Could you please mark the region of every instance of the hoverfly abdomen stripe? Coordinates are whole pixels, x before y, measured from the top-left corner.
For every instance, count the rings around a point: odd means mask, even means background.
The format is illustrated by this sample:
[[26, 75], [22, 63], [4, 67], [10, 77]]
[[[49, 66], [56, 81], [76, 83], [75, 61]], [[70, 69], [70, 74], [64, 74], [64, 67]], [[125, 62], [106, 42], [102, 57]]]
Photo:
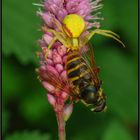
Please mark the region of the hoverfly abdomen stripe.
[[79, 79], [79, 76], [72, 78], [68, 78], [73, 82]]
[[87, 69], [86, 65], [82, 65], [82, 66], [75, 70], [76, 71], [70, 71], [72, 72], [68, 73], [68, 77], [71, 78], [78, 76], [81, 77], [79, 76], [87, 70]]
[[73, 85], [77, 86], [78, 85], [83, 81], [87, 82], [91, 82], [91, 76], [88, 70], [85, 71], [85, 72], [77, 76], [73, 77], [70, 78], [69, 76], [69, 80], [72, 81]]
[[77, 70], [76, 70], [68, 74], [68, 78], [70, 78], [79, 77], [79, 73], [80, 73], [79, 69]]
[[67, 72], [68, 74], [76, 70], [85, 65], [86, 64], [82, 63], [78, 65], [77, 66], [67, 70], [69, 71]]
[[67, 60], [70, 60], [76, 57], [80, 57], [76, 54], [78, 53], [72, 53], [67, 56]]
[[[80, 59], [78, 59], [71, 62], [72, 63], [67, 63], [67, 68], [68, 70], [73, 68], [80, 64], [81, 64], [82, 60]], [[67, 62], [68, 62], [68, 61], [67, 60]]]
[[[67, 60], [67, 65], [72, 63], [73, 61], [80, 60], [80, 58], [81, 57], [74, 57], [76, 58], [68, 59]], [[82, 61], [78, 61], [80, 62]]]
[[82, 79], [83, 78], [80, 78], [78, 79], [74, 81], [73, 80], [73, 85], [77, 86], [78, 85], [81, 83]]

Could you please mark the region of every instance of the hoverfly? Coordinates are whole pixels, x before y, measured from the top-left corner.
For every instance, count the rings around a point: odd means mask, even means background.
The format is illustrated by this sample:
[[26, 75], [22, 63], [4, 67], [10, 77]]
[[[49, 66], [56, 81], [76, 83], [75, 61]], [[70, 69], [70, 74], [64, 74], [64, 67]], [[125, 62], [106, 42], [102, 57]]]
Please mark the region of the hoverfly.
[[[67, 78], [64, 80], [62, 80], [61, 76], [56, 75], [52, 72], [50, 71], [49, 73], [45, 74], [45, 79], [43, 79], [47, 81], [52, 85], [53, 85], [58, 93], [61, 91], [67, 93], [69, 96], [70, 94], [70, 101], [81, 101], [87, 106], [91, 107], [91, 110], [95, 112], [98, 112], [105, 111], [106, 107], [106, 96], [105, 96], [101, 87], [101, 81], [100, 81], [98, 76], [99, 72], [99, 68], [96, 65], [95, 61], [92, 47], [88, 47], [88, 50], [85, 52], [81, 51], [77, 52], [78, 51], [69, 51], [69, 53], [67, 55], [67, 59], [64, 65], [67, 73]], [[40, 81], [42, 78], [44, 77], [40, 77]]]
[[[53, 33], [54, 37], [48, 47], [49, 50], [57, 40], [59, 41], [67, 48], [68, 52], [67, 57], [66, 68], [68, 80], [64, 83], [59, 80], [55, 80], [58, 78], [53, 78], [51, 83], [55, 86], [57, 85], [59, 89], [64, 90], [64, 87], [68, 85], [69, 89], [70, 96], [74, 99], [79, 99], [83, 101], [86, 105], [92, 105], [92, 109], [91, 110], [95, 112], [99, 112], [103, 111], [107, 108], [106, 105], [106, 96], [105, 96], [101, 87], [101, 81], [100, 81], [98, 76], [99, 72], [99, 70], [96, 65], [95, 61], [92, 47], [88, 45], [88, 51], [84, 52], [79, 52], [83, 49], [84, 49], [88, 42], [94, 34], [100, 34], [105, 36], [110, 37], [116, 40], [124, 46], [124, 44], [118, 39], [119, 37], [118, 35], [111, 31], [107, 30], [96, 29], [87, 34], [83, 36], [80, 36], [83, 31], [86, 29], [84, 21], [80, 16], [73, 14], [66, 16], [66, 18], [65, 18], [62, 26], [58, 25], [57, 20], [55, 23], [59, 30], [60, 31], [56, 31], [52, 29], [48, 29], [46, 26], [42, 29], [46, 32]], [[74, 30], [73, 33], [70, 29], [72, 26], [68, 23], [67, 25], [67, 23], [72, 16], [74, 19], [73, 24]], [[75, 23], [77, 19], [78, 24], [81, 28], [77, 27], [79, 32], [76, 32]], [[49, 74], [51, 78], [53, 75]], [[47, 54], [46, 52], [46, 56], [47, 58]]]
[[91, 111], [98, 112], [104, 111], [107, 107], [106, 106], [106, 96], [105, 96], [101, 87], [101, 81], [100, 81], [98, 76], [99, 72], [99, 68], [96, 65], [93, 53], [93, 48], [90, 46], [89, 50], [86, 53], [80, 54], [75, 51], [70, 52], [67, 57], [66, 67], [68, 78], [68, 80], [71, 86], [72, 91], [72, 95], [77, 98], [81, 100], [82, 102], [88, 106], [88, 105], [92, 105]]

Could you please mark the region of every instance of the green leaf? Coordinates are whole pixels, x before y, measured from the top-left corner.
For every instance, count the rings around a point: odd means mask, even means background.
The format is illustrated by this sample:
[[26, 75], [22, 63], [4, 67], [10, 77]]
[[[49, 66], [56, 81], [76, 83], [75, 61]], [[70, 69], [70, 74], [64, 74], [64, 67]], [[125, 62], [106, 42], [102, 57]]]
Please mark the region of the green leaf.
[[111, 121], [110, 125], [107, 127], [105, 132], [103, 136], [103, 139], [101, 140], [133, 140], [133, 138], [130, 134], [128, 130], [126, 129], [124, 125], [121, 124], [117, 121]]
[[8, 60], [4, 58], [3, 61], [2, 73], [2, 77], [3, 85], [2, 83], [3, 92], [2, 97], [3, 95], [3, 103], [6, 104], [7, 104], [10, 99], [21, 95], [24, 90], [25, 86], [25, 80], [26, 78], [23, 74], [22, 76], [22, 71], [23, 71], [21, 67], [18, 67], [15, 63], [11, 63], [9, 59], [9, 62]]
[[7, 112], [4, 108], [2, 111], [2, 135], [4, 135], [9, 127], [9, 119], [10, 117], [9, 114], [10, 116], [9, 112]]
[[114, 117], [111, 115], [113, 114], [108, 114], [108, 112], [96, 113], [93, 112], [87, 107], [82, 103], [78, 102], [79, 103], [74, 104], [74, 109], [71, 118], [68, 120], [66, 128], [67, 128], [67, 140], [100, 140], [101, 138], [101, 133], [103, 133], [107, 125], [109, 121], [110, 123], [110, 118]]
[[[46, 92], [39, 82], [37, 78], [37, 74], [35, 72], [35, 67], [31, 65], [25, 66], [22, 65], [18, 63], [18, 61], [12, 57], [6, 58], [4, 56], [3, 61], [2, 73], [2, 77], [3, 85], [2, 83], [3, 93], [2, 95], [3, 99], [3, 104], [6, 105], [10, 102], [8, 101], [12, 101], [12, 102], [18, 99], [19, 102], [30, 95], [34, 95], [36, 93], [43, 95], [44, 94], [41, 94]], [[29, 95], [28, 94], [29, 92]]]
[[126, 55], [128, 49], [124, 49], [125, 53], [124, 53], [114, 46], [114, 49], [106, 46], [105, 44], [103, 47], [95, 49], [95, 57], [97, 61], [97, 64], [100, 68], [100, 76], [103, 81], [103, 87], [104, 91], [107, 96], [107, 100], [108, 110], [109, 111], [113, 113], [115, 112], [118, 114], [115, 114], [119, 116], [125, 121], [136, 122], [137, 120], [137, 94], [137, 84], [137, 71], [136, 60], [131, 56]]
[[36, 131], [31, 132], [27, 131], [23, 132], [19, 132], [21, 133], [17, 132], [16, 132], [11, 135], [6, 136], [5, 140], [50, 140], [51, 138], [49, 134], [41, 134], [40, 132]]
[[27, 1], [29, 0], [20, 1], [14, 0], [8, 1], [10, 0], [6, 0], [4, 1], [3, 2], [3, 41], [2, 39], [3, 45], [3, 52], [5, 56], [8, 56], [14, 54], [20, 62], [25, 64], [31, 62], [36, 63], [37, 61], [37, 59], [35, 53], [39, 47], [37, 47], [37, 41], [41, 36], [41, 32], [38, 31], [38, 28], [40, 28], [39, 22], [40, 23], [39, 17], [36, 16], [37, 7], [32, 5], [32, 4], [34, 1], [35, 0]]
[[[45, 118], [49, 111], [50, 111], [51, 107], [52, 106], [48, 103], [46, 95], [42, 96], [42, 94], [35, 94], [33, 95], [29, 96], [22, 100], [21, 105], [19, 107], [20, 114], [22, 114], [24, 118], [28, 121], [32, 123], [36, 123], [41, 121], [39, 120], [46, 120]], [[42, 122], [43, 124], [43, 121]]]
[[[132, 0], [114, 1], [106, 0], [104, 4], [104, 6], [102, 10], [102, 16], [106, 19], [101, 22], [102, 24], [102, 28], [104, 29], [108, 29], [116, 32], [119, 34], [123, 41], [126, 45], [128, 47], [134, 52], [137, 53], [138, 39], [138, 11], [137, 0], [133, 1]], [[119, 11], [118, 9], [119, 7]]]

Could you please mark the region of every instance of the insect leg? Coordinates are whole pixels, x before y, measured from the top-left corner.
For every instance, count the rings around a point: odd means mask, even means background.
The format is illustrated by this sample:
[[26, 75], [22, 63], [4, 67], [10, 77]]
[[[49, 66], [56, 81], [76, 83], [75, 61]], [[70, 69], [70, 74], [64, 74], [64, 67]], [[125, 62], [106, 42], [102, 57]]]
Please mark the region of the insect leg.
[[119, 42], [121, 44], [122, 44], [123, 47], [125, 47], [125, 45], [123, 43], [119, 38], [119, 36], [115, 33], [109, 30], [105, 30], [97, 29], [91, 32], [87, 35], [83, 38], [85, 38], [84, 43], [85, 44], [94, 36], [92, 35], [98, 34], [112, 38]]
[[48, 49], [45, 55], [45, 58], [47, 58], [49, 51], [50, 50], [52, 46], [55, 42], [57, 39], [55, 36], [51, 41], [49, 45], [48, 44]]
[[54, 37], [51, 41], [48, 47], [49, 50], [55, 42], [56, 42], [57, 38], [58, 37]]

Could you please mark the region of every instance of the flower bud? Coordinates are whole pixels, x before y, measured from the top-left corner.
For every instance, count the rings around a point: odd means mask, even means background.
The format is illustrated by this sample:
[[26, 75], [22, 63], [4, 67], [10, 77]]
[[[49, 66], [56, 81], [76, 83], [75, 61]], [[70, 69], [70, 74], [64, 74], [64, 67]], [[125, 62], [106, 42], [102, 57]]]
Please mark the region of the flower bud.
[[62, 64], [56, 64], [55, 69], [56, 67], [56, 69], [60, 74], [62, 72], [64, 68]]
[[48, 83], [49, 82], [43, 81], [42, 83], [45, 89], [46, 88], [49, 92], [53, 93], [55, 89], [55, 87]]
[[61, 74], [60, 76], [64, 82], [65, 81], [67, 80], [67, 74], [65, 69]]
[[54, 96], [53, 95], [48, 93], [47, 95], [49, 103], [50, 103], [54, 108], [56, 104], [56, 100]]
[[44, 34], [43, 37], [44, 40], [47, 45], [50, 44], [50, 43], [52, 39], [52, 37], [50, 35], [46, 34]]
[[60, 55], [56, 52], [54, 53], [53, 54], [53, 62], [56, 64], [62, 64], [62, 59]]
[[63, 45], [61, 45], [61, 46], [57, 48], [58, 54], [62, 56], [64, 56], [66, 54], [66, 50], [67, 50], [65, 46]]
[[73, 109], [73, 104], [67, 104], [66, 106], [65, 104], [63, 111], [63, 115], [65, 122], [69, 119], [72, 113]]

